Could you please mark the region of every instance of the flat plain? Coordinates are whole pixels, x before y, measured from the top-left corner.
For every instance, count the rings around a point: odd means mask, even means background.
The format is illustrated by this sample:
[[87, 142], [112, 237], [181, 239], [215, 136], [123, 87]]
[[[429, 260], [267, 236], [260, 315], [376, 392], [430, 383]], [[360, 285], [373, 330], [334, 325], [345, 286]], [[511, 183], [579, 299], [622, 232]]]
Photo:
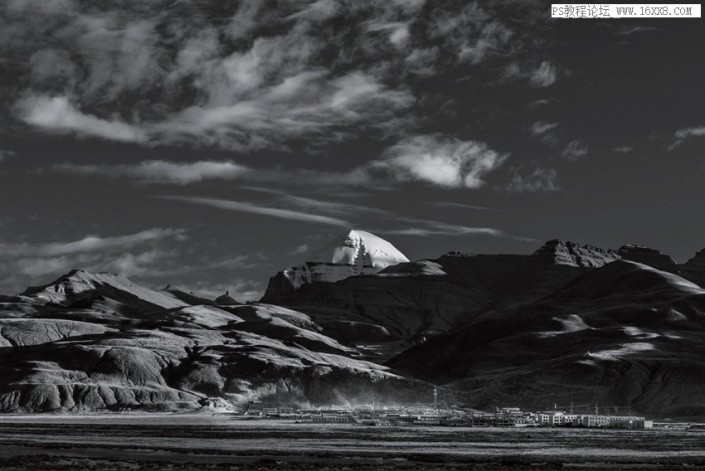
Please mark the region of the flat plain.
[[705, 469], [705, 431], [657, 430], [537, 429], [418, 427], [370, 427], [342, 424], [312, 424], [253, 419], [222, 415], [127, 415], [116, 416], [97, 415], [81, 416], [0, 416], [0, 470], [53, 470], [98, 469], [102, 471], [152, 469], [190, 470], [253, 469], [338, 470], [535, 469]]

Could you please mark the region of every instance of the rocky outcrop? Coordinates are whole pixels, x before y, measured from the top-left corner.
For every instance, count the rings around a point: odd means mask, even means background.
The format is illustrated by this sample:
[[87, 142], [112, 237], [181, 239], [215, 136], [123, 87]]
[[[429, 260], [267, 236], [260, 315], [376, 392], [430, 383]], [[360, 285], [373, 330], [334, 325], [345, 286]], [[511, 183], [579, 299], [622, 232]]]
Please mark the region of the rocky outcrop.
[[583, 245], [568, 241], [554, 240], [548, 241], [532, 255], [537, 258], [553, 264], [587, 268], [596, 268], [619, 259], [620, 257], [616, 251], [609, 249], [604, 249], [589, 245]]
[[216, 305], [235, 305], [242, 304], [229, 295], [229, 291], [227, 291], [222, 295], [218, 296], [214, 301]]
[[657, 250], [637, 245], [624, 245], [619, 249], [617, 253], [622, 259], [645, 264], [657, 269], [670, 272], [675, 272], [679, 266], [668, 256]]
[[679, 273], [685, 278], [705, 288], [705, 248], [696, 253], [694, 257], [690, 259], [684, 264], [680, 266]]

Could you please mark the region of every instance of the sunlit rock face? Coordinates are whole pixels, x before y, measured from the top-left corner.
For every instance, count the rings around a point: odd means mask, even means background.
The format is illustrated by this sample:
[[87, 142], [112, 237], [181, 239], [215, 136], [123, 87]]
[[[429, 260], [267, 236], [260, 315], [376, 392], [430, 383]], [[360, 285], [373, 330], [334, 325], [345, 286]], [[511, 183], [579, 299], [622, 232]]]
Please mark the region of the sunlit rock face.
[[615, 251], [610, 249], [604, 249], [588, 245], [583, 245], [568, 241], [554, 240], [550, 240], [534, 253], [535, 257], [560, 265], [564, 265], [578, 267], [592, 268], [599, 267], [616, 260], [620, 258], [619, 254]]

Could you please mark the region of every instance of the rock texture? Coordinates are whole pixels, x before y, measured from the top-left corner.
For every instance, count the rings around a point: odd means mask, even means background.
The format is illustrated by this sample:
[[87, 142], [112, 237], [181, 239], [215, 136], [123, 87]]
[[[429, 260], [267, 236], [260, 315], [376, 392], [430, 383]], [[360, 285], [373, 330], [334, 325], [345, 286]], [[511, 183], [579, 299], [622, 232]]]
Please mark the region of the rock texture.
[[599, 267], [619, 259], [620, 255], [616, 251], [609, 249], [603, 249], [588, 245], [583, 245], [568, 241], [554, 240], [550, 240], [534, 253], [534, 256], [549, 261], [558, 265], [564, 265], [576, 267], [594, 268]]
[[190, 304], [168, 290], [156, 291], [137, 285], [118, 275], [74, 271], [45, 286], [30, 289], [21, 295], [0, 297], [0, 411], [7, 412], [158, 410], [194, 409], [217, 403], [235, 408], [252, 400], [271, 399], [307, 402], [340, 402], [346, 400], [418, 400], [419, 394], [429, 395], [430, 386], [403, 378], [388, 368], [361, 359], [358, 351], [321, 333], [322, 329], [305, 314], [280, 307], [260, 304], [217, 306], [209, 304]]

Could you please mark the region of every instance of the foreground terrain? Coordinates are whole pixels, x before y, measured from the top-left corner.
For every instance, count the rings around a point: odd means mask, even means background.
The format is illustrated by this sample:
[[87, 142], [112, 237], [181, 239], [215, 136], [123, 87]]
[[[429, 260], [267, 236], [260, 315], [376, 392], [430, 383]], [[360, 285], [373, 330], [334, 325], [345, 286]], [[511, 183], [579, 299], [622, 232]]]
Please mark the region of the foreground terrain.
[[705, 469], [705, 431], [629, 431], [570, 429], [393, 428], [285, 423], [265, 420], [246, 420], [225, 416], [153, 415], [149, 416], [124, 415], [120, 416], [7, 416], [0, 419], [0, 470], [24, 469], [61, 470], [84, 469], [120, 470], [151, 469], [370, 469], [552, 469], [565, 468], [590, 469]]

